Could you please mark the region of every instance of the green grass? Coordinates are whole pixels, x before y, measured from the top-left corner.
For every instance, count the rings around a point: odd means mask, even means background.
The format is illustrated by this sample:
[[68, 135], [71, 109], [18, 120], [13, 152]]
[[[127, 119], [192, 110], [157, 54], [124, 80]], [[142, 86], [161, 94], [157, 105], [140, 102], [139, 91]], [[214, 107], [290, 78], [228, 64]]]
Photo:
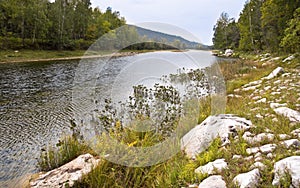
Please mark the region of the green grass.
[[[105, 55], [115, 53], [115, 51], [102, 51], [80, 50], [60, 50], [62, 51], [56, 50], [20, 50], [16, 51], [10, 50], [4, 50], [0, 51], [0, 63], [3, 62], [14, 62], [35, 61], [39, 61], [55, 59], [70, 58], [79, 58], [83, 56]], [[137, 53], [141, 53], [152, 52], [156, 50], [123, 50], [119, 52], [122, 53], [126, 53], [130, 52]]]
[[71, 136], [67, 136], [69, 137], [65, 137], [55, 146], [57, 147], [49, 147], [43, 150], [41, 153], [38, 163], [39, 169], [42, 171], [49, 171], [69, 162], [77, 157], [82, 154], [88, 153], [92, 153], [93, 154], [92, 150], [85, 144], [81, 142], [76, 138]]

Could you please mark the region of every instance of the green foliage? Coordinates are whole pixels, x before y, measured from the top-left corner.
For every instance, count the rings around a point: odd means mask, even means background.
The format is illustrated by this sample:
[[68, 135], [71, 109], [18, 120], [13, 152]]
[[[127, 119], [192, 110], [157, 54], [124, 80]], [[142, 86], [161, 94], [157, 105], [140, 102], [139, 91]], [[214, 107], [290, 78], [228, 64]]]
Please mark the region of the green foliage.
[[216, 25], [214, 27], [214, 36], [213, 38], [214, 48], [217, 49], [237, 48], [238, 47], [239, 37], [239, 31], [236, 23], [234, 19], [235, 18], [229, 18], [229, 16], [227, 13], [223, 12], [218, 20]]
[[277, 52], [279, 50], [279, 46], [280, 42], [284, 36], [285, 29], [287, 28], [287, 25], [290, 19], [292, 19], [294, 12], [300, 5], [300, 0], [265, 0], [262, 6], [262, 18], [261, 16], [263, 30], [264, 34], [265, 42], [266, 49]]
[[260, 21], [261, 15], [261, 11], [262, 1], [260, 0], [252, 0], [245, 4], [244, 8], [241, 13], [238, 22], [241, 37], [240, 40], [239, 45], [239, 49], [246, 51], [261, 50], [262, 48], [262, 36], [261, 19]]
[[[22, 41], [20, 47], [20, 41], [14, 45], [6, 44], [5, 42], [1, 42], [0, 49], [18, 49], [22, 48], [39, 49], [66, 49], [70, 50], [87, 48], [91, 42], [108, 32], [125, 24], [125, 19], [121, 17], [119, 12], [113, 12], [111, 8], [102, 13], [98, 8], [92, 9], [90, 0], [74, 0], [70, 1], [66, 0], [55, 0], [53, 3], [48, 0], [4, 0], [0, 2], [0, 10], [1, 14], [0, 19], [0, 36], [5, 38], [8, 37], [15, 38]], [[80, 41], [82, 40], [87, 42]]]
[[285, 35], [280, 44], [287, 52], [295, 53], [300, 51], [300, 9], [299, 7], [296, 11], [295, 9], [294, 18], [289, 21], [287, 29], [285, 31]]
[[[258, 52], [264, 50], [277, 53], [283, 51], [280, 47], [284, 48], [285, 52], [294, 53], [299, 51], [299, 13], [295, 10], [300, 8], [300, 0], [247, 0], [237, 23], [230, 19], [226, 13], [222, 13], [221, 16], [214, 27], [214, 36], [213, 40], [215, 49], [235, 48], [237, 47], [243, 51], [251, 51]], [[238, 29], [230, 29], [231, 23], [232, 26], [237, 25]]]

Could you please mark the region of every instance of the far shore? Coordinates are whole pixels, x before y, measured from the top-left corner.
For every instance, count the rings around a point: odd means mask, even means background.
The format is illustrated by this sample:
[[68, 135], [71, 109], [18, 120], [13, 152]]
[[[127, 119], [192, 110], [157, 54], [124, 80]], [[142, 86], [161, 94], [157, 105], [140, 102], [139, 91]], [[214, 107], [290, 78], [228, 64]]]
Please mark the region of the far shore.
[[187, 50], [177, 50], [171, 49], [169, 50], [138, 50], [120, 51], [116, 52], [110, 51], [104, 51], [96, 52], [88, 51], [88, 55], [85, 50], [65, 51], [38, 50], [14, 50], [0, 51], [0, 64], [9, 63], [16, 63], [37, 62], [41, 62], [64, 61], [76, 60], [87, 59], [92, 59], [110, 57], [122, 57], [135, 55], [141, 53], [153, 52], [160, 51], [183, 52], [189, 51]]
[[[88, 55], [84, 54], [83, 52], [81, 56], [79, 55], [82, 51], [77, 51], [73, 53], [70, 51], [66, 54], [62, 54], [65, 52], [54, 51], [47, 55], [44, 54], [50, 52], [48, 51], [31, 51], [32, 55], [32, 57], [28, 56], [27, 56], [30, 51], [25, 51], [25, 57], [18, 57], [17, 55], [21, 54], [23, 52], [15, 51], [13, 52], [9, 52], [16, 55], [16, 57], [12, 57], [11, 59], [8, 57], [3, 60], [1, 56], [0, 60], [0, 64], [7, 63], [12, 63], [41, 62], [62, 61], [76, 60], [87, 59], [91, 59], [109, 57], [121, 57], [134, 55], [143, 52], [133, 51], [112, 53], [104, 52], [102, 54], [92, 55]], [[63, 57], [55, 57], [55, 55], [53, 55], [54, 57], [49, 58], [50, 55], [51, 57], [51, 53], [61, 53]], [[37, 56], [41, 54], [41, 58]]]

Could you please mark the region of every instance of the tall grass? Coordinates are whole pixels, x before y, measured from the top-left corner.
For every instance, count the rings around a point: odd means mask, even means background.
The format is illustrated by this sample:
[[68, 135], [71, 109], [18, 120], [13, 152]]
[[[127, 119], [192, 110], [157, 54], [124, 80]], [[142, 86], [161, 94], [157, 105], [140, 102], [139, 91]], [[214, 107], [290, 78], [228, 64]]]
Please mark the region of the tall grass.
[[85, 144], [81, 142], [75, 137], [71, 136], [68, 136], [64, 138], [55, 146], [57, 147], [49, 147], [45, 150], [42, 151], [38, 162], [38, 166], [41, 171], [49, 171], [69, 162], [79, 156], [79, 155], [91, 152], [91, 149]]

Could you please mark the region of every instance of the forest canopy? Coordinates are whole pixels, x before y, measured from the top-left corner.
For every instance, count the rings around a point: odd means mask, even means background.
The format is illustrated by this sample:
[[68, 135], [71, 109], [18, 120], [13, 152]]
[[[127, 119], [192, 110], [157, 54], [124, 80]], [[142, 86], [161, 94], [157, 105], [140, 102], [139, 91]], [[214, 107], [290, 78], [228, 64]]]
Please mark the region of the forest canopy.
[[98, 8], [92, 8], [90, 0], [55, 0], [53, 3], [48, 0], [0, 0], [0, 41], [2, 49], [19, 49], [23, 48], [38, 49], [66, 49], [70, 50], [75, 49], [87, 49], [97, 38], [110, 31], [126, 24], [125, 18], [120, 16], [119, 11], [114, 11], [109, 7], [104, 11], [102, 11]]
[[213, 40], [215, 48], [223, 50], [227, 48], [232, 48], [244, 51], [253, 51], [257, 52], [262, 51], [290, 53], [299, 52], [300, 30], [299, 12], [300, 4], [300, 0], [248, 0], [245, 4], [243, 9], [240, 14], [237, 24], [234, 18], [230, 18], [227, 13], [222, 13], [215, 26], [214, 27], [214, 36]]

